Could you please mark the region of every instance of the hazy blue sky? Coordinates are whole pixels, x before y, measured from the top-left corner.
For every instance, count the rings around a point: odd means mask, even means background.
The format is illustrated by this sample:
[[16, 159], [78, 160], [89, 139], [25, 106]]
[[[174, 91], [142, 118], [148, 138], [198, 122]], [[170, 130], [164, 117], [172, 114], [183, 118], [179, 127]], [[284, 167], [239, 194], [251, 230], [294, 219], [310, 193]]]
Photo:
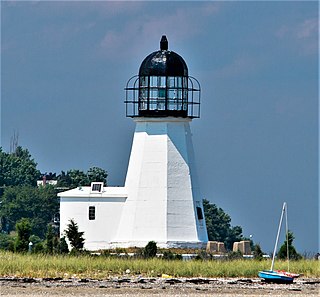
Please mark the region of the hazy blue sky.
[[27, 148], [38, 163], [38, 168], [43, 172], [59, 172], [73, 168], [85, 170], [95, 165], [109, 171], [109, 184], [123, 186], [125, 178], [134, 127], [133, 120], [125, 117], [124, 88], [128, 79], [137, 73], [142, 60], [150, 53], [159, 49], [161, 35], [166, 34], [169, 41], [169, 48], [182, 56], [188, 65], [189, 73], [200, 81], [202, 89], [201, 118], [191, 122], [198, 173], [203, 197], [223, 208], [232, 218], [232, 225], [241, 225], [245, 236], [253, 235], [253, 240], [260, 243], [264, 252], [272, 251], [283, 200], [287, 201], [289, 208], [289, 227], [296, 235], [295, 244], [299, 252], [318, 251], [319, 226], [318, 173], [318, 12], [318, 2], [297, 1], [269, 2], [93, 2], [1, 1], [1, 144], [5, 150], [9, 150], [11, 136], [18, 130], [20, 145]]

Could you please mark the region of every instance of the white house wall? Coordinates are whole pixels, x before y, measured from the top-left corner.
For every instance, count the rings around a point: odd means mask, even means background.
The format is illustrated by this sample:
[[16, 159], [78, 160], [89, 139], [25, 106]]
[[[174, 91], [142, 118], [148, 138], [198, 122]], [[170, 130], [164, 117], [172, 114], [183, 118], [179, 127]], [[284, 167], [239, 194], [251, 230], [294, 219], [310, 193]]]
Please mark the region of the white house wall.
[[[58, 194], [61, 196], [60, 201], [60, 230], [61, 236], [65, 236], [64, 232], [71, 219], [72, 219], [78, 224], [79, 230], [84, 232], [85, 244], [85, 248], [89, 250], [94, 250], [110, 248], [109, 244], [111, 240], [115, 235], [119, 222], [124, 204], [126, 200], [125, 195], [114, 195], [118, 197], [104, 197], [100, 194], [96, 195], [84, 194], [82, 196], [75, 194], [72, 198], [71, 196], [63, 193], [69, 193], [67, 192]], [[89, 220], [89, 206], [95, 206], [95, 220]]]

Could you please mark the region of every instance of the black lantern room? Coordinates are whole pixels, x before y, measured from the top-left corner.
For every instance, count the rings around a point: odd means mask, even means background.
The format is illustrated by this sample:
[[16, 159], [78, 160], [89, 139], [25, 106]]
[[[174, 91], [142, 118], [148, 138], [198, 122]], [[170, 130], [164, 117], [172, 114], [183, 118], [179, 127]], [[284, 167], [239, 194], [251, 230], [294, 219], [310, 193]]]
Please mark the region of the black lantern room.
[[130, 78], [125, 89], [126, 91], [126, 117], [167, 117], [169, 116], [176, 117], [200, 118], [200, 84], [196, 79], [188, 75], [188, 68], [183, 58], [175, 52], [168, 50], [168, 42], [166, 36], [162, 36], [160, 43], [160, 50], [152, 53], [145, 58], [142, 63], [139, 70], [139, 75]]

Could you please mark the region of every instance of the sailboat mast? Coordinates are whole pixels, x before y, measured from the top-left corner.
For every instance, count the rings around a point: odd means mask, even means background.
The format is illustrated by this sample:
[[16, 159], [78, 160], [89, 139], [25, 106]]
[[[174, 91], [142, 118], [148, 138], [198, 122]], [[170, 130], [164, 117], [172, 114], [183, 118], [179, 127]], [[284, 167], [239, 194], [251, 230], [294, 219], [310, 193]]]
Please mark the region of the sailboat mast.
[[288, 211], [286, 206], [285, 216], [286, 222], [286, 240], [287, 246], [286, 244], [287, 252], [287, 257], [288, 269], [288, 273], [290, 270], [290, 266], [289, 261], [290, 263], [289, 254], [289, 245], [288, 238], [289, 240], [288, 231]]
[[269, 270], [273, 271], [275, 258], [276, 253], [277, 249], [278, 242], [281, 229], [282, 221], [283, 221], [283, 217], [286, 207], [286, 201], [285, 203], [284, 201], [282, 210], [279, 224], [278, 229], [275, 245], [273, 255], [271, 267], [271, 269]]

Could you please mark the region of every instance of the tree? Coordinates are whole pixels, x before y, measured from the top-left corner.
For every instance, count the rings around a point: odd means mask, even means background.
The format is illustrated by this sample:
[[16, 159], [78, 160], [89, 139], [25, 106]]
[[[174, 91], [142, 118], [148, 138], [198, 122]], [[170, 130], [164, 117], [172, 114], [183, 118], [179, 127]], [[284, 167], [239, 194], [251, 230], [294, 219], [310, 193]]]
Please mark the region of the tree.
[[48, 185], [45, 187], [17, 186], [13, 187], [8, 187], [7, 186], [1, 199], [0, 209], [1, 225], [2, 230], [8, 233], [13, 230], [16, 223], [18, 221], [22, 218], [29, 218], [33, 228], [33, 234], [38, 236], [44, 238], [47, 225], [52, 221], [54, 214], [59, 213], [59, 202], [56, 195], [56, 191], [53, 186]]
[[43, 253], [45, 250], [45, 248], [43, 240], [39, 237], [35, 235], [31, 235], [29, 239], [29, 242], [32, 242], [32, 253]]
[[61, 254], [67, 254], [69, 251], [67, 243], [65, 237], [62, 237], [59, 242], [58, 245], [58, 252]]
[[24, 185], [35, 186], [37, 181], [40, 176], [40, 171], [36, 169], [37, 163], [32, 159], [30, 154], [28, 150], [18, 146], [13, 153], [7, 153], [2, 151], [2, 148], [0, 148], [0, 187]]
[[107, 184], [107, 178], [108, 174], [105, 170], [98, 167], [92, 167], [87, 171], [87, 175], [89, 183], [94, 182], [103, 182], [106, 187]]
[[61, 174], [57, 176], [57, 187], [68, 188], [70, 188], [72, 183], [72, 179], [71, 178], [68, 174], [63, 171], [61, 171]]
[[143, 253], [144, 258], [154, 258], [156, 255], [157, 251], [157, 247], [156, 242], [152, 241], [150, 241], [145, 247]]
[[14, 243], [15, 241], [13, 236], [11, 235], [13, 234], [0, 233], [0, 250], [14, 251]]
[[72, 219], [70, 219], [68, 226], [67, 224], [67, 228], [65, 231], [67, 237], [72, 247], [75, 251], [79, 251], [83, 249], [85, 239], [83, 238], [84, 232], [79, 232], [78, 228], [78, 224]]
[[86, 173], [83, 171], [75, 169], [68, 170], [66, 174], [63, 170], [61, 173], [57, 178], [57, 187], [75, 188], [81, 186], [89, 186], [91, 182], [102, 182], [106, 185], [107, 185], [107, 181], [106, 179], [108, 175], [106, 171], [105, 170], [98, 167], [91, 167]]
[[239, 226], [231, 227], [231, 219], [229, 215], [222, 210], [224, 209], [219, 208], [214, 204], [210, 204], [208, 200], [204, 199], [203, 201], [203, 205], [208, 235], [208, 239], [211, 241], [217, 241], [225, 243], [226, 249], [232, 250], [233, 242], [237, 241], [241, 241], [243, 239], [242, 232], [242, 228]]
[[50, 254], [54, 253], [53, 252], [54, 244], [54, 233], [53, 228], [51, 224], [48, 224], [46, 236], [46, 252]]
[[293, 245], [293, 241], [295, 237], [294, 236], [292, 231], [288, 230], [287, 238], [281, 246], [277, 255], [279, 259], [287, 259], [287, 243], [288, 241], [289, 258], [293, 260], [298, 260], [302, 258], [302, 256], [298, 253]]
[[254, 259], [261, 261], [263, 258], [263, 252], [259, 244], [255, 244], [254, 247], [253, 251], [253, 255]]
[[29, 239], [31, 235], [32, 226], [28, 218], [23, 218], [17, 222], [16, 225], [17, 237], [15, 243], [14, 248], [16, 252], [27, 252], [29, 247]]

